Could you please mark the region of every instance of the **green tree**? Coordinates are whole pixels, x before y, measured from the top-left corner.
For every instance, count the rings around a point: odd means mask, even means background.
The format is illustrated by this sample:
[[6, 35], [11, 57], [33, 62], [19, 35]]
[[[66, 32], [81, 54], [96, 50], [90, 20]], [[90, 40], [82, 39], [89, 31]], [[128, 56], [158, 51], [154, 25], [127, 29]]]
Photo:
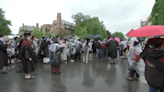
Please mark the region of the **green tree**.
[[[100, 21], [98, 17], [90, 17], [89, 15], [85, 15], [81, 13], [76, 13], [78, 14], [72, 15], [72, 18], [76, 24], [74, 28], [72, 28], [76, 31], [74, 33], [80, 37], [87, 35], [102, 35], [102, 38], [107, 38], [107, 33], [104, 23], [103, 25], [103, 21]], [[84, 32], [85, 34], [85, 35], [83, 34]]]
[[120, 39], [124, 39], [124, 36], [122, 32], [116, 32], [112, 34], [112, 36], [120, 38]]
[[62, 29], [58, 32], [60, 33], [55, 34], [55, 36], [59, 36], [62, 37], [67, 36], [72, 34], [67, 30], [63, 29]]
[[24, 30], [24, 33], [28, 33], [28, 31], [26, 30]]
[[43, 34], [41, 30], [40, 32], [38, 28], [34, 28], [34, 30], [32, 34], [33, 35], [38, 39], [42, 37]]
[[7, 35], [11, 34], [11, 29], [10, 31], [9, 24], [11, 27], [11, 23], [10, 20], [6, 20], [5, 18], [5, 14], [4, 16], [5, 12], [1, 9], [3, 8], [0, 8], [0, 33], [4, 33], [2, 34]]
[[45, 35], [43, 36], [47, 37], [51, 37], [52, 35], [49, 31], [45, 31]]
[[157, 0], [157, 1], [153, 8], [151, 15], [152, 16], [151, 19], [153, 25], [164, 25], [164, 0]]
[[79, 30], [74, 32], [74, 34], [83, 39], [85, 35], [86, 37], [87, 33], [87, 29], [84, 25], [84, 27], [80, 27]]

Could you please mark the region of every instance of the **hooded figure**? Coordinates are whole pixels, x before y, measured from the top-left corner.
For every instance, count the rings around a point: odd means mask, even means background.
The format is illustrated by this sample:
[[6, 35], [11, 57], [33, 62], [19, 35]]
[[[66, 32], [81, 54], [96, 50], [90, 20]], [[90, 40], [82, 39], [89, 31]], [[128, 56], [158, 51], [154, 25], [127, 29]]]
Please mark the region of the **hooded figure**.
[[141, 58], [143, 58], [145, 62], [146, 66], [145, 64], [145, 80], [146, 78], [148, 85], [149, 83], [150, 91], [151, 92], [164, 92], [164, 39], [162, 38], [153, 38], [149, 39], [147, 43], [143, 52], [142, 54], [141, 52]]
[[[128, 60], [130, 68], [130, 74], [128, 80], [133, 81], [134, 79], [138, 80], [139, 76], [140, 78], [139, 73], [139, 65], [138, 67], [140, 58], [140, 53], [143, 51], [141, 49], [143, 48], [140, 48], [139, 42], [135, 41], [133, 45], [133, 48], [131, 48], [128, 54]], [[136, 77], [135, 79], [134, 76], [136, 73]]]
[[62, 60], [61, 58], [62, 46], [58, 44], [58, 42], [57, 38], [53, 38], [52, 41], [54, 42], [50, 45], [49, 49], [50, 53], [50, 62], [52, 67], [52, 71], [51, 72], [55, 74], [59, 74], [60, 72], [60, 68]]

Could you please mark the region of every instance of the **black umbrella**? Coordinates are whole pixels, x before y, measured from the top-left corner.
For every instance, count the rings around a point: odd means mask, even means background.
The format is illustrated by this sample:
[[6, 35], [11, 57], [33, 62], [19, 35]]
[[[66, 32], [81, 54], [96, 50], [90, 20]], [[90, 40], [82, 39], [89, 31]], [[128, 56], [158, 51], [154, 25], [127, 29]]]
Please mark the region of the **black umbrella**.
[[103, 36], [99, 35], [96, 35], [93, 37], [97, 38], [101, 38]]
[[95, 37], [91, 35], [87, 35], [83, 38], [95, 38]]

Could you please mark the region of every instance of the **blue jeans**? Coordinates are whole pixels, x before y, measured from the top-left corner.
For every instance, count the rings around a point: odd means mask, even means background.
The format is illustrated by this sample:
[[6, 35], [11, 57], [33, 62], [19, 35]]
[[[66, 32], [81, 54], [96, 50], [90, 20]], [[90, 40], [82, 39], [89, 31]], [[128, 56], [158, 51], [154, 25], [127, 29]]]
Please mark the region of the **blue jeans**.
[[164, 92], [164, 89], [160, 90], [161, 89], [157, 89], [155, 88], [150, 86], [150, 88], [149, 92]]
[[98, 55], [98, 59], [102, 59], [103, 55], [103, 50], [101, 49], [99, 49]]
[[107, 50], [106, 49], [102, 49], [102, 57], [103, 59], [107, 59]]

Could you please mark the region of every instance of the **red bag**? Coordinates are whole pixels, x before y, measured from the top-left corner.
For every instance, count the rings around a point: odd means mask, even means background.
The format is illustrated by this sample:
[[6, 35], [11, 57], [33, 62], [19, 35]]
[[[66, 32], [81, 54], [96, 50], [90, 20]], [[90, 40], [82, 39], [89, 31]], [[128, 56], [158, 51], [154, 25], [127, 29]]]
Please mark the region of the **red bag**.
[[102, 49], [106, 49], [106, 44], [104, 42], [102, 45]]

